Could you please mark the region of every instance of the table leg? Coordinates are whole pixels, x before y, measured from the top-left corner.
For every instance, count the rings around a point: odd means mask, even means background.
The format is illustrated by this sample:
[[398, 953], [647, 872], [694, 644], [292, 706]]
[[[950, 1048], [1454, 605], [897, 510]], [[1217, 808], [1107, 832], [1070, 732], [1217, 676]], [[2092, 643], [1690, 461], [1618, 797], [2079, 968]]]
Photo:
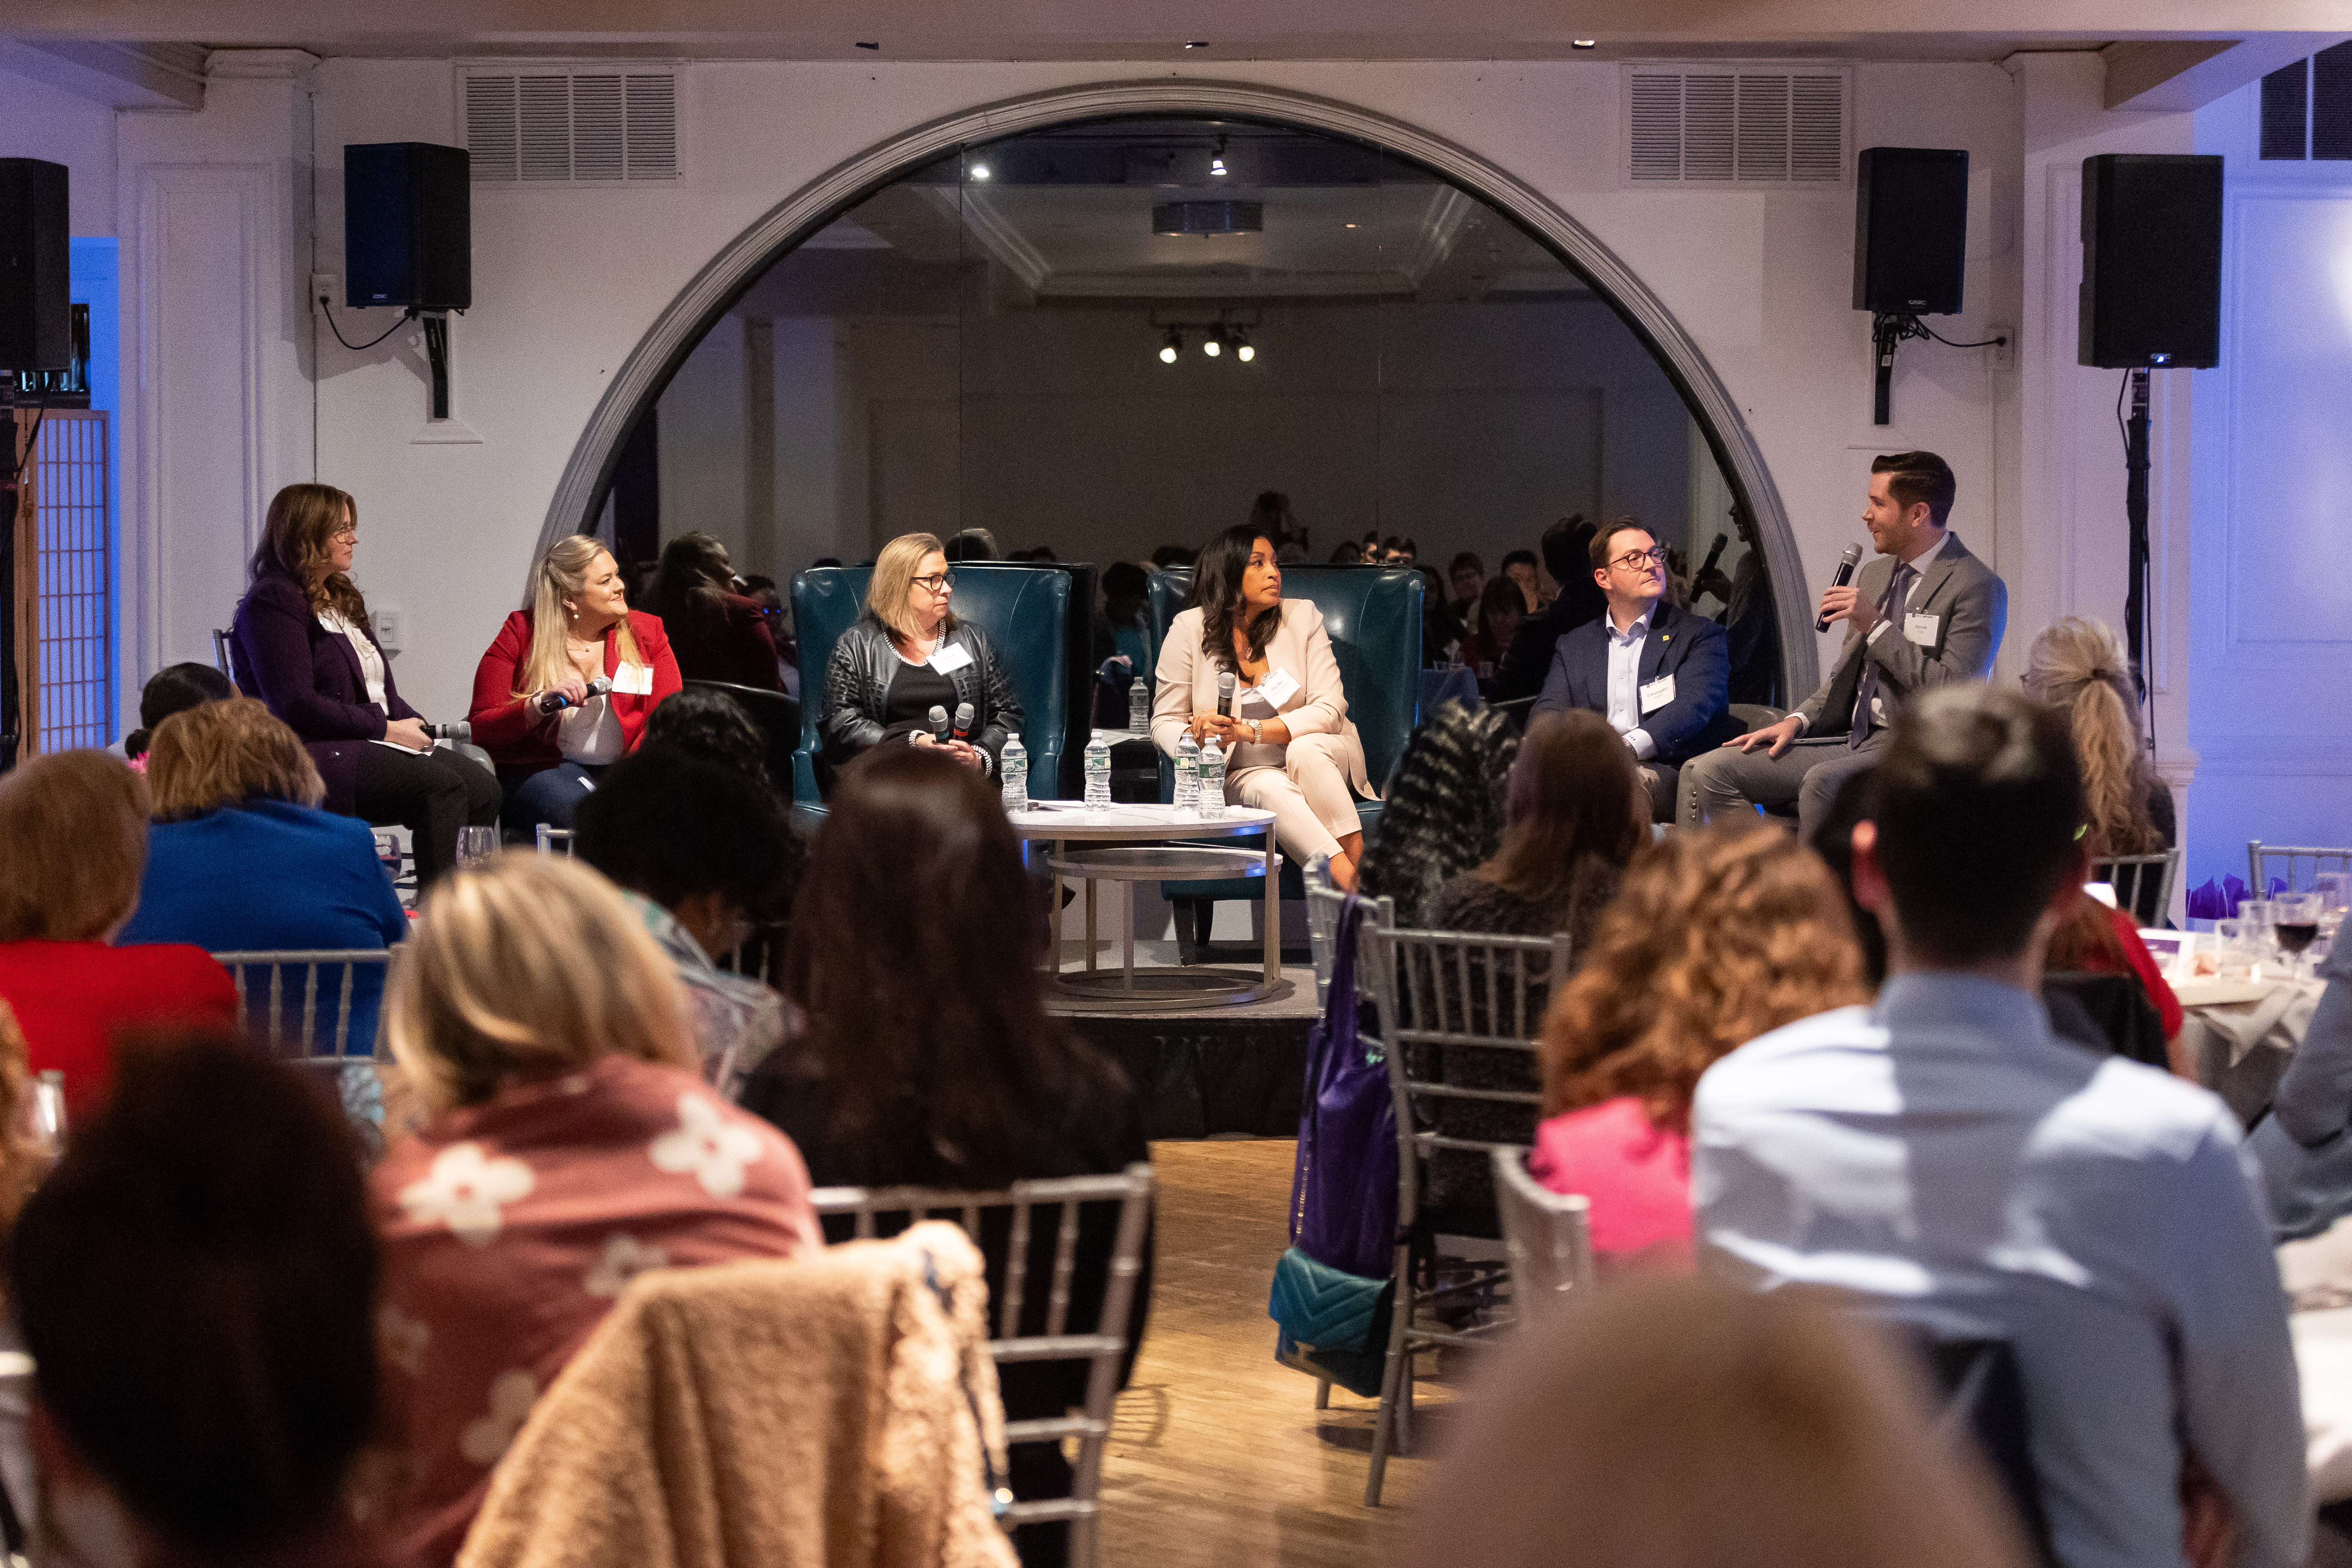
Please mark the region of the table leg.
[[[1063, 921], [1063, 875], [1056, 863], [1051, 873], [1051, 889], [1047, 919], [1049, 967], [1052, 973], [1059, 974], [1064, 963], [1061, 932]], [[1057, 840], [1053, 842], [1052, 858], [1057, 863], [1063, 859], [1066, 842]]]
[[1085, 880], [1086, 931], [1086, 952], [1085, 969], [1091, 973], [1097, 969], [1097, 879], [1089, 875]]
[[1270, 823], [1265, 830], [1265, 939], [1264, 980], [1269, 986], [1280, 977], [1280, 961], [1279, 891], [1276, 862], [1276, 837], [1274, 826]]
[[1124, 924], [1122, 932], [1124, 990], [1131, 997], [1135, 989], [1135, 881], [1131, 879], [1122, 881], [1124, 891]]

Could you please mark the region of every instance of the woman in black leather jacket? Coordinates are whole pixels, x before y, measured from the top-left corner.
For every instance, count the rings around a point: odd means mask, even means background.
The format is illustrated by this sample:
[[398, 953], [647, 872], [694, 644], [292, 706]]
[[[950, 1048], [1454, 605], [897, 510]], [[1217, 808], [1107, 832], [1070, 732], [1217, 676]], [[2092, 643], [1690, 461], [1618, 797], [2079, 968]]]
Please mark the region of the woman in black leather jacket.
[[[1024, 722], [1008, 672], [984, 632], [950, 613], [954, 581], [940, 541], [930, 534], [909, 534], [890, 541], [877, 555], [862, 616], [835, 643], [827, 669], [820, 728], [826, 774], [877, 744], [902, 740], [919, 746], [939, 746], [957, 761], [994, 778], [1004, 741]], [[965, 702], [973, 711], [961, 738], [937, 739], [929, 714], [936, 706], [952, 719]]]

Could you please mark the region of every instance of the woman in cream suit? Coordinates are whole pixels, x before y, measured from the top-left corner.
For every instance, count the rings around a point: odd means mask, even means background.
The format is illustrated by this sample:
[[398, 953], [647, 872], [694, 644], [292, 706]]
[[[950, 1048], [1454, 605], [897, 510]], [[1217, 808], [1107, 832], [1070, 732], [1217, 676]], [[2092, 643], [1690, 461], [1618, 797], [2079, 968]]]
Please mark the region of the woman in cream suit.
[[[1363, 752], [1321, 615], [1310, 601], [1284, 601], [1275, 544], [1265, 534], [1247, 525], [1220, 534], [1196, 558], [1190, 605], [1174, 618], [1160, 654], [1152, 727], [1154, 742], [1171, 756], [1187, 731], [1203, 745], [1213, 734], [1227, 755], [1226, 801], [1275, 812], [1278, 843], [1298, 861], [1327, 854], [1334, 885], [1352, 889], [1363, 846], [1355, 797], [1372, 798]], [[1234, 700], [1219, 711], [1219, 675], [1234, 676]]]

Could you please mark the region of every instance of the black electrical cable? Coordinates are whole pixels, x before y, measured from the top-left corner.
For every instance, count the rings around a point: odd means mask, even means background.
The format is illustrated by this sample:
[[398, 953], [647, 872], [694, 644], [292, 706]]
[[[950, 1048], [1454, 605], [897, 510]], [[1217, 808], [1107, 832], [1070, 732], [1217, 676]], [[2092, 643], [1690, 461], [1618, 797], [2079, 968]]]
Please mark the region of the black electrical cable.
[[318, 301], [320, 313], [324, 315], [335, 338], [347, 349], [361, 352], [381, 343], [408, 322], [415, 311], [404, 312], [400, 320], [378, 338], [362, 344], [354, 344], [344, 339], [335, 321], [326, 298], [322, 297]]
[[33, 405], [37, 416], [25, 443], [23, 457], [19, 459], [13, 459], [10, 466], [8, 483], [9, 488], [15, 488], [21, 479], [25, 470], [31, 461], [47, 405], [45, 402]]
[[2129, 431], [2124, 410], [2126, 395], [2131, 384], [2132, 372], [2127, 369], [2124, 373], [2119, 387], [2115, 414], [2120, 436], [2128, 459], [2131, 447]]
[[1911, 323], [1917, 327], [1919, 332], [1945, 345], [1963, 349], [2003, 345], [2007, 341], [2005, 336], [1969, 342], [1957, 342], [1943, 337], [1915, 318], [1910, 318]]

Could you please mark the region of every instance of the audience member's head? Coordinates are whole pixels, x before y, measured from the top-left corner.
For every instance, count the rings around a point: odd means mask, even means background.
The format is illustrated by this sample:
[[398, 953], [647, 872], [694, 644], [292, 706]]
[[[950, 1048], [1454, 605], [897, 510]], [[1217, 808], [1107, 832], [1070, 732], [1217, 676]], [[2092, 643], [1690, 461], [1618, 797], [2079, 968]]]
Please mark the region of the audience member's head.
[[724, 616], [724, 596], [734, 592], [734, 577], [730, 558], [724, 543], [712, 535], [698, 531], [679, 534], [665, 545], [656, 572], [645, 593], [646, 607], [667, 622], [688, 623]]
[[204, 703], [226, 700], [237, 694], [233, 682], [213, 667], [190, 661], [165, 667], [150, 679], [142, 689], [140, 709], [141, 727], [124, 739], [124, 755], [136, 759], [148, 753], [154, 730], [164, 719]]
[[997, 561], [1004, 558], [992, 532], [983, 527], [961, 531], [938, 547], [950, 563], [961, 561]]
[[1452, 601], [1459, 604], [1478, 601], [1486, 585], [1486, 573], [1483, 560], [1475, 552], [1462, 552], [1455, 555], [1446, 569]]
[[1529, 902], [1547, 903], [1561, 900], [1587, 860], [1622, 869], [1649, 837], [1650, 805], [1630, 752], [1603, 716], [1588, 710], [1571, 710], [1541, 714], [1531, 722], [1510, 771], [1505, 796], [1506, 825], [1499, 851], [1479, 874]]
[[2100, 620], [2069, 616], [2053, 624], [2032, 641], [2021, 685], [2028, 697], [2055, 706], [2066, 716], [2082, 775], [2089, 828], [2084, 846], [2092, 856], [2155, 853], [2166, 847], [2161, 832], [2149, 818], [2148, 803], [2156, 780], [2142, 737], [2141, 710], [2126, 653], [2114, 631]]
[[801, 1041], [784, 1047], [829, 1110], [828, 1148], [861, 1151], [866, 1165], [852, 1177], [982, 1188], [1036, 1169], [1050, 1133], [1037, 1108], [1060, 1093], [1079, 1061], [1060, 1025], [1044, 1013], [1039, 966], [1045, 923], [1021, 862], [1020, 847], [992, 786], [968, 769], [914, 747], [877, 747], [845, 768], [802, 885], [790, 941], [784, 990], [807, 1016]]
[[741, 773], [676, 750], [656, 746], [642, 748], [609, 769], [576, 812], [574, 853], [617, 885], [661, 905], [711, 956], [730, 951], [743, 941], [745, 917], [765, 907], [792, 866], [794, 846], [783, 815], [770, 791]]
[[1843, 897], [1823, 863], [1779, 827], [1759, 823], [1727, 822], [1660, 839], [1637, 858], [1600, 923], [1578, 974], [1548, 1013], [1540, 1051], [1547, 1116], [1624, 1096], [1637, 1096], [1658, 1125], [1683, 1130], [1698, 1079], [1717, 1059], [1750, 1039], [1804, 1016], [1864, 1000], [1860, 958]]
[[1270, 539], [1279, 544], [1295, 540], [1304, 543], [1304, 531], [1299, 529], [1293, 515], [1289, 497], [1282, 491], [1266, 490], [1256, 497], [1247, 521], [1248, 525], [1260, 530]]
[[1617, 1282], [1547, 1332], [1522, 1334], [1483, 1370], [1460, 1436], [1432, 1488], [1444, 1506], [1423, 1512], [1406, 1562], [1421, 1568], [2023, 1568], [2029, 1559], [1990, 1479], [1932, 1426], [1925, 1390], [1900, 1355], [1864, 1322], [1797, 1289], [1752, 1295], [1715, 1281], [1685, 1279]]
[[1196, 553], [1187, 546], [1172, 543], [1165, 543], [1152, 551], [1150, 560], [1153, 567], [1158, 570], [1192, 565]]
[[36, 940], [71, 942], [105, 941], [136, 909], [146, 861], [149, 800], [146, 784], [120, 759], [98, 751], [76, 750], [35, 757], [0, 778], [0, 942]]
[[1115, 562], [1104, 571], [1101, 580], [1108, 618], [1118, 626], [1139, 626], [1146, 607], [1149, 595], [1149, 574], [1143, 567], [1133, 562]]
[[311, 757], [293, 730], [257, 700], [240, 697], [200, 706], [172, 716], [156, 729], [148, 775], [153, 817], [160, 821], [187, 821], [220, 808], [269, 799], [314, 808], [324, 796], [324, 786]]
[[1386, 565], [1417, 565], [1417, 545], [1410, 536], [1389, 535], [1381, 543], [1381, 563]]
[[1887, 927], [1891, 968], [1954, 968], [2038, 958], [2037, 942], [2078, 895], [2087, 869], [2079, 835], [2084, 819], [2082, 781], [2063, 718], [2053, 710], [2011, 692], [1974, 685], [1930, 689], [1904, 707], [1873, 779], [1869, 820], [1855, 832], [1855, 894]]
[[331, 1561], [302, 1547], [352, 1530], [344, 1483], [375, 1425], [377, 1250], [367, 1220], [358, 1152], [341, 1112], [293, 1072], [241, 1043], [188, 1037], [156, 1040], [119, 1056], [106, 1110], [77, 1129], [63, 1160], [24, 1206], [11, 1247], [11, 1301], [36, 1363], [34, 1441], [45, 1484], [47, 1522], [79, 1561], [110, 1561], [104, 1531], [128, 1524], [134, 1561], [161, 1563]]
[[1886, 977], [1885, 936], [1875, 914], [1862, 905], [1854, 896], [1853, 881], [1853, 829], [1868, 816], [1871, 769], [1852, 773], [1843, 781], [1827, 811], [1815, 823], [1806, 845], [1824, 862], [1844, 896], [1863, 954], [1864, 983], [1874, 992]]
[[396, 957], [386, 989], [383, 1029], [392, 1052], [433, 1112], [483, 1102], [509, 1079], [551, 1077], [614, 1052], [691, 1072], [697, 1061], [670, 962], [604, 876], [566, 856], [524, 854], [503, 855], [486, 869], [457, 872], [437, 883]]
[[1594, 530], [1580, 512], [1562, 519], [1545, 530], [1538, 542], [1544, 570], [1561, 586], [1590, 578], [1589, 547]]
[[639, 750], [660, 748], [680, 752], [740, 773], [772, 793], [777, 786], [765, 763], [767, 746], [763, 735], [737, 700], [726, 692], [691, 686], [672, 694], [655, 708], [646, 721]]
[[1479, 594], [1480, 630], [1489, 647], [1498, 654], [1507, 650], [1528, 613], [1525, 595], [1520, 584], [1506, 575], [1488, 580]]
[[1360, 865], [1359, 889], [1367, 896], [1392, 899], [1399, 925], [1419, 926], [1443, 883], [1491, 859], [1503, 835], [1505, 783], [1520, 743], [1505, 714], [1495, 709], [1450, 700], [1439, 706], [1412, 733], [1386, 793], [1381, 832], [1371, 838]]
[[1328, 559], [1328, 563], [1354, 565], [1365, 563], [1361, 545], [1351, 540], [1342, 542], [1335, 547]]
[[822, 556], [812, 561], [809, 569], [840, 568], [843, 563], [838, 557]]

